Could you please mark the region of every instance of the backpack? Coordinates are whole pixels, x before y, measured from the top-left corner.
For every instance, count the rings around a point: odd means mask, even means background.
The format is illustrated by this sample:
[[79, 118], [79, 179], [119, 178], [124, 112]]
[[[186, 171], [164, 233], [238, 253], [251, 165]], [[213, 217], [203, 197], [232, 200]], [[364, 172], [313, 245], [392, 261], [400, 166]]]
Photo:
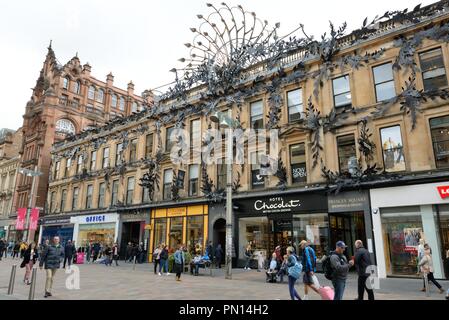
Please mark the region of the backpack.
[[333, 271], [334, 271], [331, 265], [330, 259], [334, 252], [329, 252], [331, 253], [327, 256], [325, 258], [322, 262], [322, 266], [324, 274], [326, 279], [331, 280], [333, 279]]

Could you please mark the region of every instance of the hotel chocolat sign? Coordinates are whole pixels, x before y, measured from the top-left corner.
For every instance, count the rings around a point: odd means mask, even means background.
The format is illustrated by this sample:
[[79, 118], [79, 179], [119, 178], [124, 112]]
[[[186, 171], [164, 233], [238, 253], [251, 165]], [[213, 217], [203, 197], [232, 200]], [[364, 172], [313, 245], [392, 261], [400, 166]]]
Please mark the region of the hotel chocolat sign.
[[242, 215], [242, 214], [255, 215], [280, 214], [289, 214], [307, 211], [312, 211], [327, 210], [327, 203], [325, 195], [311, 194], [305, 195], [291, 195], [255, 198], [236, 201], [236, 204], [238, 208], [236, 213]]
[[368, 197], [366, 193], [360, 192], [348, 192], [344, 193], [341, 193], [335, 196], [328, 196], [328, 211], [331, 212], [358, 211], [363, 211], [368, 205]]

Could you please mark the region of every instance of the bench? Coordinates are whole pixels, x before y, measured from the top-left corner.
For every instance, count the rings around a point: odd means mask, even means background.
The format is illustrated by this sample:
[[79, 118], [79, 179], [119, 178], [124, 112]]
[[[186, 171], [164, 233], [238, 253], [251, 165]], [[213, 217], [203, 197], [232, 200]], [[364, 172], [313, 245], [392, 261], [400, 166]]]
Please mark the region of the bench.
[[[212, 263], [209, 261], [202, 261], [198, 264], [199, 268], [199, 269], [203, 269], [206, 271], [208, 268], [209, 270], [210, 276], [213, 276], [212, 269]], [[190, 263], [190, 274], [193, 275], [194, 275], [195, 263], [194, 265], [193, 261], [191, 262]]]

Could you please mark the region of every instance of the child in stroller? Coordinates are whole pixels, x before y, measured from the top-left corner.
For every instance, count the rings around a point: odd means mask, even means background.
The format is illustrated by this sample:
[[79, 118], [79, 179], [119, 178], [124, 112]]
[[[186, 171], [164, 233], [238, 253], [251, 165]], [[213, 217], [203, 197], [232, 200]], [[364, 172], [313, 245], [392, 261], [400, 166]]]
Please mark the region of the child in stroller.
[[275, 283], [276, 283], [277, 270], [277, 266], [276, 253], [273, 253], [272, 258], [270, 263], [269, 268], [266, 272], [266, 282]]

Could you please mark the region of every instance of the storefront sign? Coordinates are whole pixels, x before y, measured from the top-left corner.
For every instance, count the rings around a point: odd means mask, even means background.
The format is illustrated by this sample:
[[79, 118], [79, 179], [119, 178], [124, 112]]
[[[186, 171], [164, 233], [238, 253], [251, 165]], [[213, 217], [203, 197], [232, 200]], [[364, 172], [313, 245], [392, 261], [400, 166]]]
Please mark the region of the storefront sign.
[[39, 209], [37, 208], [33, 208], [31, 209], [30, 220], [30, 224], [29, 229], [32, 230], [37, 230], [38, 221], [39, 217]]
[[299, 207], [301, 204], [299, 200], [294, 200], [286, 201], [281, 197], [274, 197], [276, 198], [271, 198], [267, 201], [263, 200], [256, 200], [254, 203], [254, 208], [257, 212], [261, 211], [265, 213], [284, 212], [291, 212], [292, 208]]
[[438, 186], [437, 188], [441, 198], [444, 199], [449, 197], [449, 186]]
[[28, 208], [19, 208], [17, 211], [16, 229], [17, 230], [24, 230], [25, 224], [25, 220], [27, 209]]
[[177, 216], [182, 216], [186, 215], [187, 212], [186, 207], [178, 207], [174, 208], [168, 208], [167, 211], [167, 215], [168, 217]]
[[365, 193], [357, 192], [346, 192], [337, 195], [328, 197], [328, 208], [329, 212], [335, 212], [356, 211], [363, 211], [368, 205], [368, 197]]
[[70, 222], [72, 223], [85, 224], [106, 223], [113, 223], [117, 222], [118, 218], [118, 214], [101, 214], [97, 215], [79, 216], [71, 217]]
[[94, 216], [89, 216], [85, 217], [85, 221], [86, 223], [101, 222], [105, 222], [106, 220], [106, 219], [105, 215], [98, 215]]
[[58, 218], [54, 219], [47, 219], [42, 221], [41, 224], [44, 225], [59, 225], [70, 224], [70, 218]]
[[121, 213], [120, 218], [122, 222], [141, 221], [144, 221], [148, 215], [148, 213], [138, 212], [140, 213], [132, 213], [122, 214]]

